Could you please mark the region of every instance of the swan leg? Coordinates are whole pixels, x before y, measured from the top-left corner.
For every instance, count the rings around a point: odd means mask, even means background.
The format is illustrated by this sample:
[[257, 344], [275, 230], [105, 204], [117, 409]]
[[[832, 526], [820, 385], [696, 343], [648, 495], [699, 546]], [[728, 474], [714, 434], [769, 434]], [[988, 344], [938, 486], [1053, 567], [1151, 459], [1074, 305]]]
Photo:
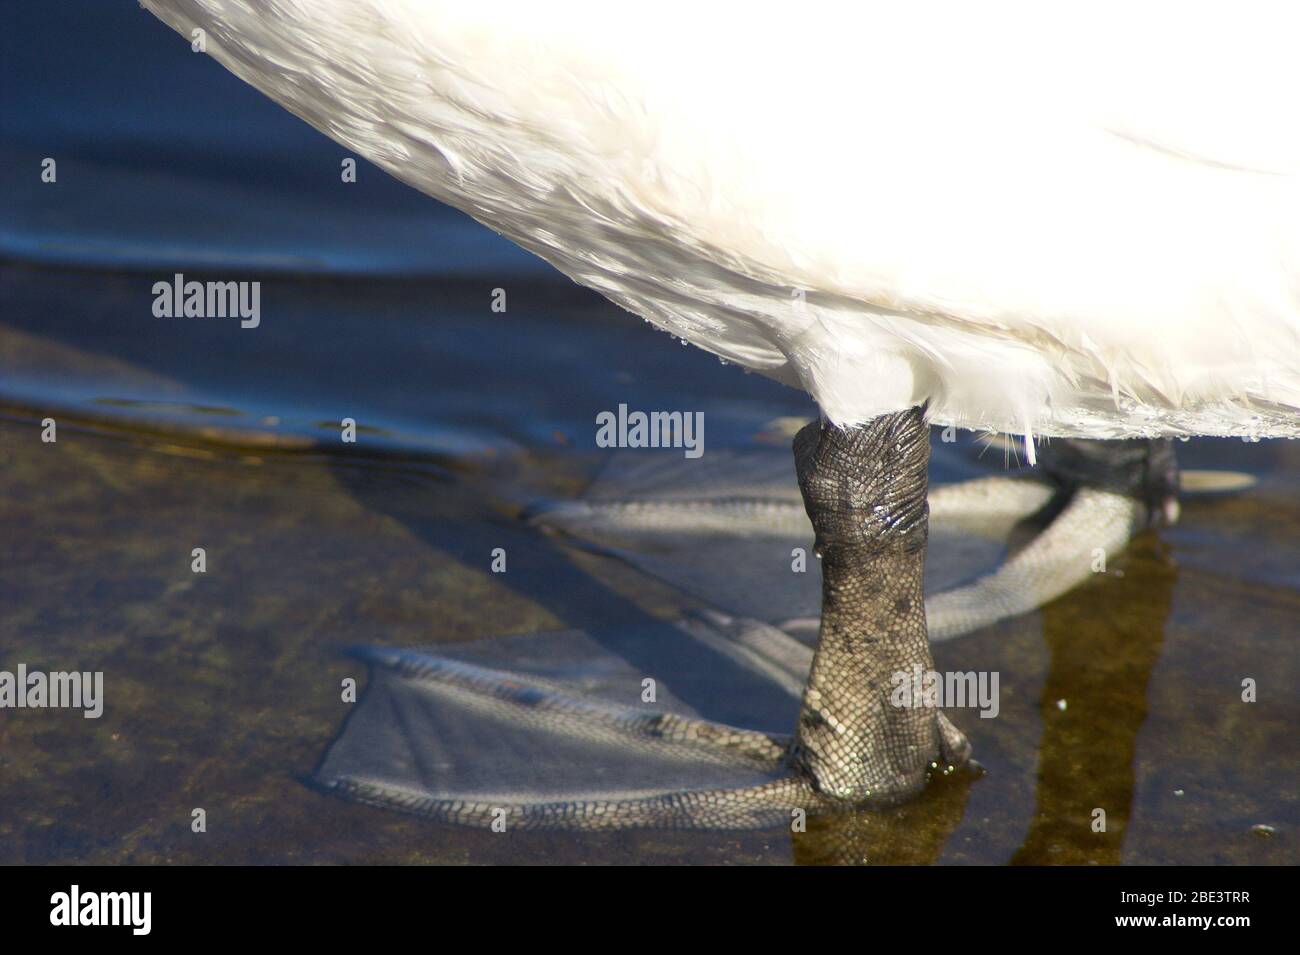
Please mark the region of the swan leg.
[[930, 705], [893, 705], [894, 674], [932, 671], [923, 588], [923, 571], [928, 530], [927, 477], [930, 438], [921, 407], [842, 429], [823, 421], [806, 426], [795, 438], [794, 450], [800, 486], [822, 560], [822, 612], [819, 637], [796, 728], [795, 762], [821, 794], [848, 802], [899, 798], [921, 790], [932, 770], [950, 757], [964, 761], [970, 756], [967, 740]]
[[562, 665], [531, 674], [528, 654], [506, 669], [443, 656], [376, 647], [353, 651], [372, 668], [366, 699], [316, 771], [316, 784], [342, 797], [458, 824], [509, 829], [752, 828], [778, 825], [808, 815], [896, 804], [970, 759], [970, 745], [934, 706], [895, 707], [891, 700], [894, 673], [931, 669], [923, 595], [923, 564], [927, 534], [928, 432], [919, 408], [846, 431], [813, 424], [795, 440], [800, 489], [823, 557], [823, 631], [816, 651], [767, 624], [708, 615], [676, 625], [743, 673], [759, 675], [784, 692], [795, 737], [734, 726], [665, 708], [630, 705], [624, 690], [610, 698]]
[[938, 643], [1034, 610], [1064, 595], [1097, 572], [1099, 553], [1108, 558], [1123, 551], [1134, 535], [1149, 527], [1173, 524], [1178, 518], [1179, 471], [1171, 440], [1055, 440], [1040, 450], [1040, 462], [1046, 474], [1067, 497], [1051, 523], [992, 572], [967, 585], [933, 595], [928, 603], [931, 640]]
[[[614, 702], [582, 679], [554, 678], [522, 670], [503, 670], [466, 660], [399, 649], [358, 646], [351, 654], [371, 667], [371, 681], [360, 710], [317, 769], [314, 783], [323, 790], [354, 801], [460, 825], [507, 830], [548, 829], [597, 830], [644, 828], [754, 829], [788, 824], [802, 815], [834, 814], [859, 808], [859, 802], [823, 792], [798, 757], [794, 739], [782, 734], [752, 730], [668, 710]], [[766, 676], [798, 699], [809, 672], [813, 651], [769, 625], [707, 613], [676, 625], [746, 669]], [[969, 749], [962, 735], [938, 715], [939, 755], [953, 764], [963, 762]], [[862, 805], [875, 809], [894, 804], [901, 793], [888, 788], [863, 795]], [[565, 656], [590, 652], [586, 643], [572, 647]]]
[[1111, 440], [1055, 439], [1042, 449], [1039, 456], [1045, 471], [1059, 485], [1071, 491], [1086, 488], [1123, 495], [1145, 506], [1144, 522], [1149, 526], [1171, 525], [1177, 522], [1179, 511], [1180, 476], [1172, 439], [1153, 440]]
[[1128, 443], [1114, 450], [1058, 445], [1049, 460], [1056, 486], [1072, 495], [1050, 526], [993, 573], [973, 584], [921, 599], [929, 512], [977, 524], [986, 506], [1002, 526], [1046, 505], [1054, 490], [1041, 482], [996, 477], [939, 490], [926, 502], [929, 441], [918, 409], [846, 429], [816, 423], [799, 432], [794, 449], [801, 494], [822, 556], [822, 612], [816, 651], [775, 626], [709, 611], [675, 625], [743, 672], [761, 675], [788, 699], [795, 737], [743, 728], [683, 713], [612, 702], [571, 683], [564, 667], [549, 677], [518, 670], [382, 648], [357, 651], [373, 671], [369, 701], [316, 773], [319, 786], [350, 799], [458, 824], [508, 829], [757, 828], [779, 825], [804, 812], [833, 818], [860, 805], [876, 809], [899, 803], [957, 766], [973, 765], [969, 741], [937, 708], [893, 706], [893, 674], [932, 669], [929, 643], [1020, 612], [1064, 592], [1087, 576], [1093, 547], [1116, 551], [1151, 519], [1167, 518], [1176, 476], [1168, 447]]

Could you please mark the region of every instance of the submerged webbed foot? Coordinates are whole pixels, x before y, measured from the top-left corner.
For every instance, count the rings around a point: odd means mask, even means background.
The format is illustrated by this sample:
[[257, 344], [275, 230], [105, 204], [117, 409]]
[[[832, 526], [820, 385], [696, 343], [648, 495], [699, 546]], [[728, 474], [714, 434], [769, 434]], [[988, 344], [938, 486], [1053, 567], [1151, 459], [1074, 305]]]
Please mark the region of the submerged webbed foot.
[[[1079, 473], [1047, 482], [995, 475], [942, 486], [928, 496], [939, 538], [946, 543], [983, 542], [984, 551], [955, 547], [963, 556], [996, 554], [1014, 528], [1039, 511], [1056, 510], [1045, 529], [989, 572], [922, 598], [921, 570], [926, 539], [923, 449], [929, 446], [918, 414], [855, 435], [815, 424], [802, 431], [795, 450], [802, 502], [784, 486], [765, 485], [750, 462], [714, 462], [702, 494], [665, 478], [667, 467], [656, 461], [652, 494], [596, 494], [581, 502], [533, 510], [532, 521], [622, 559], [709, 596], [709, 572], [729, 580], [757, 578], [757, 590], [724, 592], [719, 605], [747, 605], [755, 595], [776, 610], [809, 597], [780, 589], [784, 580], [816, 584], [818, 575], [790, 573], [784, 561], [816, 535], [822, 565], [819, 662], [815, 662], [806, 624], [769, 611], [766, 621], [709, 611], [644, 634], [622, 633], [617, 641], [574, 632], [487, 641], [434, 656], [404, 651], [361, 650], [372, 671], [371, 689], [316, 774], [323, 787], [350, 798], [460, 824], [512, 828], [616, 829], [645, 827], [743, 829], [785, 825], [795, 817], [894, 806], [936, 777], [973, 779], [955, 768], [974, 765], [968, 740], [938, 708], [899, 708], [889, 700], [890, 677], [915, 666], [930, 668], [926, 619], [933, 639], [945, 639], [1032, 608], [1088, 577], [1094, 547], [1118, 551], [1146, 522], [1147, 500], [1121, 481], [1101, 488]], [[718, 660], [717, 700], [675, 701], [672, 640], [685, 637]], [[628, 641], [665, 647], [663, 665], [636, 672], [617, 656]], [[760, 728], [725, 704], [729, 695], [754, 702], [773, 722]], [[749, 566], [776, 556], [784, 573], [751, 574]], [[647, 677], [658, 683], [659, 699], [641, 699]], [[727, 475], [742, 474], [746, 486], [727, 486]]]
[[[694, 715], [673, 693], [666, 677], [653, 704], [643, 700], [642, 679], [626, 664], [602, 652], [600, 639], [576, 630], [518, 638], [496, 638], [469, 649], [451, 648], [445, 657], [404, 650], [358, 648], [353, 655], [367, 663], [372, 677], [365, 695], [314, 775], [322, 790], [355, 801], [448, 823], [500, 830], [599, 830], [645, 828], [744, 830], [789, 826], [797, 819], [856, 808], [819, 791], [792, 759], [793, 737], [782, 733], [746, 729]], [[772, 627], [711, 614], [673, 624], [674, 632], [726, 653], [737, 665], [718, 674], [719, 695], [751, 691], [745, 680], [756, 675], [773, 691], [769, 703], [774, 723], [792, 721], [812, 654], [807, 647]], [[516, 663], [517, 670], [493, 669], [478, 660]], [[935, 767], [930, 775], [945, 775], [948, 765]]]

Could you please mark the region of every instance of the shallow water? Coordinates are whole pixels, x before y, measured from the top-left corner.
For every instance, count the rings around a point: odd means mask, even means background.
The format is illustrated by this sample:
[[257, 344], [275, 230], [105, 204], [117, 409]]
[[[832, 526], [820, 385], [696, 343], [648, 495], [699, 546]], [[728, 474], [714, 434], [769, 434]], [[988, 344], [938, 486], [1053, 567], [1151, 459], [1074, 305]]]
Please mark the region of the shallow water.
[[[589, 861], [1294, 862], [1298, 584], [1294, 564], [1297, 448], [1291, 443], [1193, 442], [1180, 446], [1185, 465], [1249, 471], [1260, 483], [1240, 496], [1188, 498], [1178, 527], [1142, 538], [1093, 582], [1041, 611], [938, 647], [939, 669], [999, 670], [1003, 710], [995, 721], [957, 712], [988, 774], [893, 813], [813, 824], [809, 833], [499, 834], [450, 828], [328, 798], [303, 782], [347, 715], [339, 681], [366, 673], [341, 653], [347, 645], [418, 646], [571, 627], [606, 628], [674, 618], [700, 602], [611, 558], [582, 552], [521, 522], [520, 501], [578, 494], [605, 458], [592, 447], [595, 411], [617, 405], [704, 410], [711, 448], [785, 442], [767, 424], [813, 412], [804, 397], [678, 345], [576, 289], [519, 286], [505, 315], [490, 313], [486, 286], [275, 279], [276, 308], [258, 330], [172, 325], [147, 313], [147, 281], [137, 276], [10, 266], [0, 269], [3, 430], [1, 622], [5, 665], [105, 671], [107, 712], [97, 721], [66, 711], [5, 711], [0, 761], [0, 856], [6, 861]], [[337, 419], [348, 414], [365, 425], [355, 446], [339, 442]], [[1093, 834], [1086, 824], [1093, 807], [1107, 807], [1109, 833]], [[1242, 678], [1259, 680], [1259, 703], [1238, 703]], [[974, 465], [998, 471], [1002, 457], [969, 448]], [[58, 443], [40, 442], [40, 418], [58, 419]], [[509, 573], [490, 573], [492, 548], [509, 552]], [[208, 833], [189, 832], [192, 808], [207, 809]], [[207, 549], [207, 573], [190, 572], [191, 548]]]
[[[53, 153], [65, 158], [56, 188], [29, 181], [6, 193], [0, 291], [0, 668], [104, 670], [107, 702], [100, 720], [61, 710], [0, 710], [0, 862], [587, 862], [1296, 863], [1300, 586], [1295, 543], [1300, 527], [1300, 449], [1292, 442], [1195, 441], [1178, 446], [1184, 466], [1249, 472], [1259, 482], [1248, 493], [1187, 498], [1179, 526], [1140, 538], [1083, 587], [1039, 611], [937, 647], [938, 669], [1001, 672], [999, 718], [953, 712], [987, 773], [937, 786], [911, 805], [762, 832], [495, 833], [440, 825], [330, 798], [305, 781], [348, 715], [339, 683], [367, 674], [342, 652], [348, 645], [425, 646], [574, 627], [594, 630], [654, 624], [702, 607], [701, 600], [615, 558], [582, 550], [521, 520], [530, 501], [577, 497], [607, 459], [594, 443], [596, 413], [618, 407], [704, 411], [708, 450], [787, 446], [789, 423], [816, 414], [806, 397], [681, 346], [597, 298], [555, 278], [471, 223], [401, 190], [364, 165], [355, 192], [333, 188], [340, 152], [181, 46], [145, 13], [86, 9], [56, 44], [18, 14], [6, 48], [4, 156], [19, 168]], [[151, 284], [181, 269], [191, 278], [261, 279], [263, 320], [255, 330], [232, 321], [153, 318]], [[965, 436], [935, 479], [1002, 470], [1001, 451], [983, 455]], [[212, 115], [238, 115], [213, 146]], [[495, 547], [509, 553], [509, 573], [489, 571]], [[1244, 678], [1258, 680], [1258, 703], [1240, 702]], [[95, 39], [110, 31], [123, 39], [109, 58]], [[342, 418], [357, 420], [357, 443], [340, 441]], [[190, 571], [193, 547], [207, 551], [207, 573]], [[57, 419], [57, 443], [40, 440], [44, 418]], [[1106, 808], [1108, 832], [1089, 829], [1095, 807]], [[506, 313], [490, 309], [495, 287], [508, 292]], [[193, 809], [206, 810], [207, 832], [191, 832]]]

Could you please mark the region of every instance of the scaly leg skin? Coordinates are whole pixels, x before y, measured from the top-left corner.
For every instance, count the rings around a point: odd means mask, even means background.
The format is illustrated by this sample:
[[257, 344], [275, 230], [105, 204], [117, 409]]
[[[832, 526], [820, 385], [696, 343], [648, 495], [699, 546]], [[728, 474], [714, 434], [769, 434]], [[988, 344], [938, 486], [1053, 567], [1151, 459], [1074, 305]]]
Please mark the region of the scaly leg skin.
[[895, 707], [891, 702], [893, 673], [933, 669], [925, 616], [923, 573], [928, 526], [927, 477], [930, 435], [921, 408], [914, 408], [846, 429], [818, 421], [806, 427], [795, 437], [794, 450], [800, 487], [822, 559], [823, 601], [820, 635], [798, 721], [794, 762], [821, 794], [846, 802], [891, 801], [918, 792], [933, 769], [966, 763], [970, 750], [967, 740], [934, 708], [919, 706]]
[[[823, 558], [823, 615], [821, 636], [804, 690], [795, 740], [713, 723], [579, 700], [544, 682], [464, 663], [390, 650], [365, 651], [373, 672], [384, 672], [390, 694], [409, 684], [420, 693], [404, 710], [417, 719], [433, 697], [457, 702], [467, 711], [491, 717], [497, 732], [515, 726], [626, 747], [647, 757], [699, 762], [702, 772], [728, 765], [747, 778], [770, 773], [770, 781], [730, 788], [653, 793], [611, 790], [571, 799], [509, 799], [510, 780], [502, 780], [502, 798], [457, 798], [431, 786], [332, 769], [317, 775], [321, 786], [352, 799], [457, 823], [485, 826], [504, 810], [511, 828], [613, 829], [646, 827], [759, 828], [790, 822], [792, 810], [820, 813], [889, 806], [921, 791], [931, 776], [946, 775], [969, 760], [970, 744], [936, 707], [892, 705], [893, 673], [932, 669], [922, 588], [927, 522], [928, 431], [919, 408], [847, 429], [815, 424], [801, 431], [794, 444], [800, 484]], [[766, 662], [776, 679], [794, 681], [805, 665], [789, 648], [757, 636], [739, 639], [734, 650]]]

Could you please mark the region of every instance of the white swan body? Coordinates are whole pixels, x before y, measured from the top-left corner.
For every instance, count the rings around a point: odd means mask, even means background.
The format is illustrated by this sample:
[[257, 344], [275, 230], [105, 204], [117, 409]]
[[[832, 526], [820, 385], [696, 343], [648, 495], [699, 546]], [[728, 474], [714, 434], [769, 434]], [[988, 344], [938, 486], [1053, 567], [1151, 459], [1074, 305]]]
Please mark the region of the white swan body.
[[933, 422], [1035, 435], [1115, 437], [1191, 434], [1295, 436], [1300, 430], [1300, 61], [1294, 51], [1300, 16], [1279, 5], [1093, 4], [1078, 9], [1039, 4], [896, 4], [859, 7], [818, 0], [783, 6], [665, 1], [646, 8], [605, 2], [522, 3], [499, 0], [144, 0], [143, 4], [187, 37], [202, 28], [208, 54], [300, 117], [419, 190], [462, 209], [653, 324], [726, 359], [809, 391], [830, 420], [846, 426], [927, 401]]

